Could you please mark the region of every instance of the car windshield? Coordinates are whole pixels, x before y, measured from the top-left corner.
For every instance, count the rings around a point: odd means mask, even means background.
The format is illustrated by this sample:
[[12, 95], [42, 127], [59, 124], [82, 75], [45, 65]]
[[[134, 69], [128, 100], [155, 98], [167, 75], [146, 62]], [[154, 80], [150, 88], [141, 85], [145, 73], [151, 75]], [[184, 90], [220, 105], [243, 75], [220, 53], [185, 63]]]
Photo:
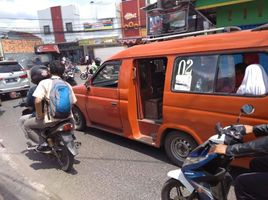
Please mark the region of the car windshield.
[[17, 63], [7, 63], [3, 64], [0, 64], [0, 73], [7, 73], [11, 72], [22, 71], [22, 67]]

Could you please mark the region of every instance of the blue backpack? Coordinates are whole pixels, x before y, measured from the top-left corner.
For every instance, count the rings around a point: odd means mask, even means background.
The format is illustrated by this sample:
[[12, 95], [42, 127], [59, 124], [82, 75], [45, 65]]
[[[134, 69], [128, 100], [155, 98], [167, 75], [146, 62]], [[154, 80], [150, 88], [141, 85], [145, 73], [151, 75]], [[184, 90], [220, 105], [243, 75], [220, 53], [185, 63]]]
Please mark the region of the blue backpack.
[[49, 110], [49, 116], [51, 116], [54, 118], [59, 119], [63, 119], [69, 117], [71, 113], [73, 101], [72, 100], [72, 95], [71, 90], [67, 83], [61, 79], [52, 79], [52, 85], [50, 93]]

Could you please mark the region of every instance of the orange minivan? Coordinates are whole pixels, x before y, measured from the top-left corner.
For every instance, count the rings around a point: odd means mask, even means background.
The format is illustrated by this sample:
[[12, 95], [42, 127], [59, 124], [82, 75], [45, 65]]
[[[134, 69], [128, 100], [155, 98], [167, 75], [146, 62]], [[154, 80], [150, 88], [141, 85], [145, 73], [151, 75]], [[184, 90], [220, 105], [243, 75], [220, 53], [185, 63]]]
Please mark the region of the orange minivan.
[[253, 125], [263, 123], [268, 123], [268, 98], [266, 93], [237, 92], [244, 79], [247, 66], [257, 63], [265, 69], [262, 77], [266, 78], [268, 71], [268, 31], [260, 29], [204, 35], [151, 43], [132, 47], [122, 51], [116, 54], [104, 62], [92, 78], [81, 85], [74, 87], [74, 91], [78, 100], [73, 110], [77, 130], [82, 130], [85, 126], [97, 128], [157, 147], [164, 147], [168, 157], [176, 164], [180, 166], [191, 150], [214, 134], [214, 125], [219, 121], [223, 126], [235, 123], [242, 104], [252, 104], [255, 108], [255, 114], [241, 117], [241, 123]]

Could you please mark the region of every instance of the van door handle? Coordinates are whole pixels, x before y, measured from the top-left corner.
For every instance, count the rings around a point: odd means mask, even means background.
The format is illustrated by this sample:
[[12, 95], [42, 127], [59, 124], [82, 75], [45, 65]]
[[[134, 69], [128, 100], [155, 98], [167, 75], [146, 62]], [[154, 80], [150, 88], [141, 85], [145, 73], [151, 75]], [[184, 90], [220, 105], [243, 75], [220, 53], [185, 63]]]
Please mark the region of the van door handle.
[[111, 102], [112, 107], [113, 106], [116, 106], [117, 104], [117, 102]]

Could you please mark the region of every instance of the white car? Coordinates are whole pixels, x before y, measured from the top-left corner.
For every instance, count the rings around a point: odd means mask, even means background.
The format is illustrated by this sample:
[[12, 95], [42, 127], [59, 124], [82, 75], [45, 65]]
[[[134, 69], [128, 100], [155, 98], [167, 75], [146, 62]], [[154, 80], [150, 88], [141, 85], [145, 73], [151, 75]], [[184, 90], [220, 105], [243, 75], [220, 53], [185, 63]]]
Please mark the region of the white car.
[[16, 61], [0, 61], [0, 94], [6, 94], [12, 92], [20, 92], [22, 96], [26, 96], [27, 92], [28, 91], [30, 87], [30, 83], [26, 69], [25, 69]]

